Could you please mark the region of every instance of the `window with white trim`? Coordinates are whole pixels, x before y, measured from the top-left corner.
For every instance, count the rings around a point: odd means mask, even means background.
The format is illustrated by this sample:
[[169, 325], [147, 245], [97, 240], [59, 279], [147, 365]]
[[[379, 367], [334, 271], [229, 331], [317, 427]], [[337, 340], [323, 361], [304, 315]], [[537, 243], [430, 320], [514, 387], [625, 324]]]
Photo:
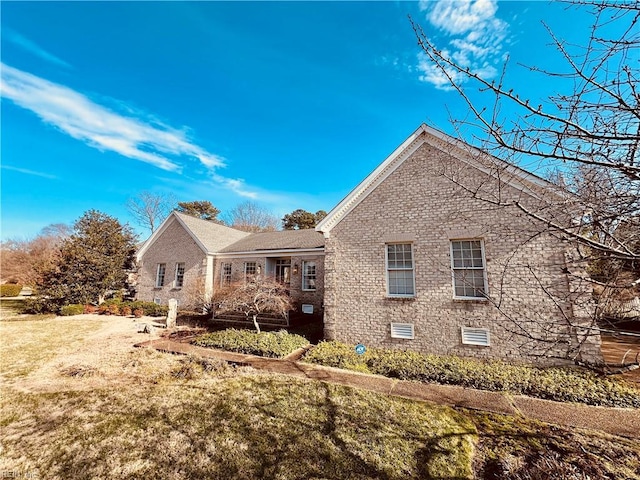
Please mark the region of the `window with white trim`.
[[244, 267], [245, 281], [249, 281], [254, 278], [257, 272], [257, 266], [256, 262], [245, 262]]
[[453, 277], [454, 298], [459, 299], [473, 299], [486, 298], [488, 290], [487, 285], [485, 259], [483, 242], [477, 238], [473, 240], [459, 240], [451, 241], [451, 262]]
[[175, 278], [175, 288], [179, 288], [183, 287], [184, 283], [185, 263], [176, 263]]
[[158, 288], [164, 286], [166, 269], [166, 264], [162, 263], [158, 264], [157, 263], [156, 282], [155, 286]]
[[398, 243], [396, 244], [386, 244], [386, 251], [387, 283], [387, 294], [391, 297], [415, 297], [415, 284], [413, 256], [411, 243]]
[[231, 284], [232, 274], [232, 264], [230, 263], [223, 263], [222, 265], [221, 276], [221, 284], [224, 286], [229, 285]]
[[316, 270], [316, 261], [302, 261], [302, 289], [309, 291], [316, 291], [316, 281], [317, 277]]

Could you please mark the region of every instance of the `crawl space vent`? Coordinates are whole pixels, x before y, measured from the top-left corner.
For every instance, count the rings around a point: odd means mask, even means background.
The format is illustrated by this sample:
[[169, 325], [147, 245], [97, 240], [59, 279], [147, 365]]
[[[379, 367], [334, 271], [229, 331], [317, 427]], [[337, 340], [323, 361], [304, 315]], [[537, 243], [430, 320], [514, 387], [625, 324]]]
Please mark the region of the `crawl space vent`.
[[462, 327], [462, 343], [469, 345], [486, 346], [490, 346], [490, 334], [489, 330], [484, 328], [480, 328]]
[[414, 339], [414, 325], [406, 323], [391, 323], [391, 338], [408, 339]]
[[312, 304], [302, 304], [301, 309], [302, 307], [302, 313], [307, 314], [313, 314], [314, 308]]

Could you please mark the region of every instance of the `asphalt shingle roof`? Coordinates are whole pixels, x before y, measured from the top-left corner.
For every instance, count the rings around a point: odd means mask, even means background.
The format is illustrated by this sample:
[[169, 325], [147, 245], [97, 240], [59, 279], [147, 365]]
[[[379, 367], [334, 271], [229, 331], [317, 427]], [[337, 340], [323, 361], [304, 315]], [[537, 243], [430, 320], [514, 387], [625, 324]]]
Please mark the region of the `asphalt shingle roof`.
[[178, 212], [173, 212], [187, 227], [192, 233], [205, 247], [208, 253], [215, 253], [219, 252], [225, 247], [251, 234], [222, 225]]
[[256, 233], [247, 236], [231, 244], [220, 250], [221, 253], [245, 252], [292, 249], [299, 249], [324, 248], [324, 238], [323, 234], [312, 229], [305, 229], [303, 230], [290, 230]]

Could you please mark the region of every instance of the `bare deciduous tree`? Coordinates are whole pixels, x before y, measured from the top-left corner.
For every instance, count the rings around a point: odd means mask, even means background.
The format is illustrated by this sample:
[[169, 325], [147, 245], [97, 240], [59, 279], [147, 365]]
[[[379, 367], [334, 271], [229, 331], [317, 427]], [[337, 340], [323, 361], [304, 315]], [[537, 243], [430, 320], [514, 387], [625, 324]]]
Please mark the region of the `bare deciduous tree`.
[[0, 245], [1, 271], [1, 280], [16, 283], [33, 286], [37, 284], [42, 274], [55, 260], [58, 252], [58, 248], [63, 240], [69, 237], [72, 231], [70, 226], [62, 224], [53, 224], [46, 227], [34, 238], [30, 240], [9, 239]]
[[289, 311], [294, 310], [294, 304], [284, 285], [273, 278], [260, 276], [256, 276], [245, 282], [239, 282], [226, 287], [216, 293], [216, 313], [241, 313], [252, 320], [256, 330], [260, 333], [260, 329], [257, 319], [259, 315], [269, 314], [281, 317], [286, 317]]
[[224, 221], [230, 226], [239, 230], [253, 233], [257, 232], [274, 231], [278, 229], [279, 223], [279, 218], [263, 207], [256, 203], [251, 201], [246, 201], [238, 205], [224, 215]]
[[[514, 85], [507, 84], [507, 62], [497, 79], [488, 78], [462, 64], [444, 48], [433, 41], [418, 24], [411, 20], [418, 43], [431, 65], [452, 92], [465, 102], [470, 116], [451, 120], [456, 132], [465, 142], [480, 147], [472, 153], [478, 157], [488, 154], [505, 161], [493, 163], [494, 177], [506, 176], [515, 164], [537, 165], [539, 174], [553, 179], [561, 188], [550, 194], [538, 190], [539, 202], [526, 204], [517, 198], [502, 195], [494, 188], [463, 180], [456, 173], [443, 170], [443, 174], [467, 192], [495, 208], [510, 208], [529, 218], [531, 225], [531, 238], [537, 235], [551, 235], [569, 242], [574, 248], [564, 267], [573, 275], [572, 281], [595, 283], [601, 292], [640, 291], [640, 93], [639, 89], [640, 5], [636, 2], [574, 0], [567, 3], [567, 8], [588, 9], [594, 21], [582, 45], [568, 44], [545, 25], [553, 46], [564, 62], [564, 70], [557, 71], [538, 66], [517, 66], [525, 69], [534, 81], [554, 80], [558, 90], [547, 99], [531, 99]], [[507, 311], [498, 298], [494, 301], [512, 321], [514, 331], [532, 339], [539, 336], [544, 319], [537, 324], [536, 335], [527, 329], [526, 312]], [[563, 310], [567, 302], [577, 302], [576, 298], [558, 298], [539, 276], [540, 287]], [[598, 310], [594, 313], [592, 325], [577, 325], [567, 316], [567, 323], [572, 330], [581, 329], [588, 335], [597, 320]], [[480, 96], [471, 95], [472, 90], [480, 91]], [[583, 292], [591, 291], [583, 285]]]
[[151, 235], [159, 225], [167, 217], [176, 201], [173, 195], [161, 195], [146, 191], [142, 191], [136, 196], [128, 199], [125, 206], [138, 225], [149, 230]]

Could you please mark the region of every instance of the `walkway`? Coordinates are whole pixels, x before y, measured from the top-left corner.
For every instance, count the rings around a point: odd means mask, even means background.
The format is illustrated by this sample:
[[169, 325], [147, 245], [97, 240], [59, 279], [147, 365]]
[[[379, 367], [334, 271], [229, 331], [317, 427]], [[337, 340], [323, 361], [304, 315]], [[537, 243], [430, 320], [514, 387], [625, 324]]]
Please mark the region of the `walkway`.
[[360, 388], [379, 393], [455, 407], [461, 407], [503, 414], [516, 415], [553, 424], [597, 430], [611, 434], [640, 439], [640, 409], [599, 407], [551, 401], [520, 395], [513, 395], [500, 392], [492, 392], [461, 387], [405, 381], [322, 366], [296, 361], [302, 352], [295, 353], [284, 359], [274, 359], [210, 349], [168, 339], [157, 339], [137, 344], [136, 347], [150, 347], [165, 352], [177, 354], [191, 354], [249, 366], [265, 371]]

